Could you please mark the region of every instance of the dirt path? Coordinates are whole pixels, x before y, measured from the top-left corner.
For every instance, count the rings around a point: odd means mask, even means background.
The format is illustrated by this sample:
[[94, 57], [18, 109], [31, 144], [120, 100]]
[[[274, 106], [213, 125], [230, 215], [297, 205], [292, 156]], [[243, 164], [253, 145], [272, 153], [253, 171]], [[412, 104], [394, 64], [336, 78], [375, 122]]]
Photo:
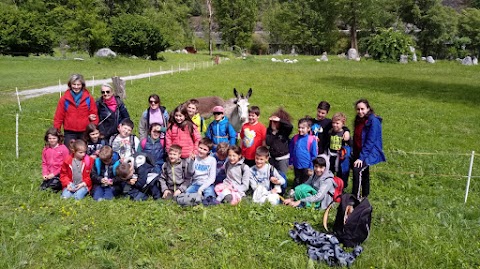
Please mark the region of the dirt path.
[[[19, 95], [21, 99], [27, 99], [37, 97], [42, 95], [54, 93], [63, 92], [68, 88], [67, 84], [62, 84], [60, 85], [50, 86], [42, 88], [34, 89], [19, 91]], [[142, 79], [154, 76], [170, 74], [178, 72], [188, 71], [192, 69], [182, 69], [155, 72], [135, 75], [123, 77], [122, 78], [124, 81], [128, 81], [138, 79]], [[108, 79], [96, 80], [95, 81], [91, 80], [86, 80], [86, 86], [88, 87], [97, 86], [101, 85], [105, 83], [111, 83], [111, 78]]]

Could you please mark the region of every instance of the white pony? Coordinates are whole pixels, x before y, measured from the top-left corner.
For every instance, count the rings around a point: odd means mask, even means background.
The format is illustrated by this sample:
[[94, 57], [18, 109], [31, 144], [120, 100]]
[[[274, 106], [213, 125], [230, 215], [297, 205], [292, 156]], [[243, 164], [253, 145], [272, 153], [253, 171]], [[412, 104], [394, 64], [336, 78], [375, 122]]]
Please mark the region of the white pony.
[[199, 103], [197, 107], [198, 111], [203, 118], [209, 118], [213, 115], [212, 112], [213, 107], [218, 106], [223, 106], [225, 110], [225, 114], [236, 131], [239, 132], [241, 127], [244, 123], [248, 122], [248, 110], [249, 104], [248, 100], [252, 93], [252, 89], [250, 88], [246, 95], [240, 94], [234, 87], [233, 92], [236, 97], [225, 101], [221, 98], [217, 96], [213, 96], [205, 97], [195, 98]]

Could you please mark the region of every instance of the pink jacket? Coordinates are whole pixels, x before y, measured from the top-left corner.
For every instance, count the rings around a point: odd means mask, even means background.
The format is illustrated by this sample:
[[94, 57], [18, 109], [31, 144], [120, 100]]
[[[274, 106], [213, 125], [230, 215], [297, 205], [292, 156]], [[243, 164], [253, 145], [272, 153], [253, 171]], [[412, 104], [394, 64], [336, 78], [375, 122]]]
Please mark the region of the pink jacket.
[[61, 144], [53, 148], [47, 146], [43, 149], [42, 154], [42, 175], [45, 176], [51, 173], [57, 176], [60, 174], [61, 167], [66, 156], [69, 156], [70, 153], [68, 149], [65, 145]]
[[197, 127], [194, 123], [193, 128], [194, 132], [191, 136], [189, 132], [189, 128], [185, 125], [185, 130], [183, 130], [176, 125], [178, 124], [174, 124], [171, 128], [169, 127], [166, 133], [166, 152], [170, 151], [169, 150], [171, 145], [176, 144], [182, 147], [182, 151], [181, 158], [188, 158], [192, 152], [197, 153], [197, 150], [201, 137]]

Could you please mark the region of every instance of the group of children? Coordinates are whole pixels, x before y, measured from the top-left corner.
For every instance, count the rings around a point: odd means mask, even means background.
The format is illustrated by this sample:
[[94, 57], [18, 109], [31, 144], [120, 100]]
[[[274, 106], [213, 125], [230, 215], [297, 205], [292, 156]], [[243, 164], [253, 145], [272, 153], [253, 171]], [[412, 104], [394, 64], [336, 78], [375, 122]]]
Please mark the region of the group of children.
[[[247, 194], [251, 194], [253, 202], [278, 204], [282, 202], [291, 206], [314, 206], [324, 208], [332, 201], [333, 193], [337, 185], [334, 180], [334, 175], [341, 177], [347, 187], [350, 164], [351, 141], [349, 129], [345, 126], [346, 116], [342, 113], [336, 113], [331, 120], [326, 117], [330, 108], [328, 102], [323, 101], [318, 104], [316, 118], [305, 117], [298, 121], [298, 134], [290, 138], [293, 128], [290, 115], [282, 109], [276, 110], [269, 119], [268, 128], [259, 122], [260, 110], [257, 106], [250, 106], [247, 121], [240, 130], [240, 146], [237, 146], [237, 134], [224, 113], [224, 108], [220, 106], [213, 107], [214, 120], [207, 127], [197, 111], [198, 101], [193, 99], [176, 107], [169, 115], [167, 124], [152, 123], [148, 127], [148, 132], [141, 140], [131, 133], [135, 124], [129, 119], [125, 119], [118, 125], [118, 132], [105, 141], [94, 123], [89, 124], [85, 132], [85, 139], [76, 139], [70, 146], [71, 154], [62, 142], [63, 136], [57, 128], [48, 128], [45, 137], [45, 147], [42, 154], [43, 189], [61, 190], [63, 198], [83, 199], [89, 192], [98, 201], [127, 196], [134, 200], [159, 199], [175, 199], [186, 194], [195, 194], [203, 199], [220, 203], [238, 204]], [[287, 183], [286, 174], [290, 165], [293, 165], [294, 175], [293, 185], [287, 195], [291, 198], [285, 199]], [[151, 95], [148, 102], [160, 102], [155, 99]]]

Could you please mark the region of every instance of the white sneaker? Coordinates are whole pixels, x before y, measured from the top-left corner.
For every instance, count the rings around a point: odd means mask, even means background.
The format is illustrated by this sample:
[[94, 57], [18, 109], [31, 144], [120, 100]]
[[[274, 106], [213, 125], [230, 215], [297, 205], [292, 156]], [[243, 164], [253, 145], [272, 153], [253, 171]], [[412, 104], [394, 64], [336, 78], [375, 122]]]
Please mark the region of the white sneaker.
[[293, 198], [295, 195], [295, 190], [294, 189], [290, 189], [289, 194], [288, 193], [289, 197]]

